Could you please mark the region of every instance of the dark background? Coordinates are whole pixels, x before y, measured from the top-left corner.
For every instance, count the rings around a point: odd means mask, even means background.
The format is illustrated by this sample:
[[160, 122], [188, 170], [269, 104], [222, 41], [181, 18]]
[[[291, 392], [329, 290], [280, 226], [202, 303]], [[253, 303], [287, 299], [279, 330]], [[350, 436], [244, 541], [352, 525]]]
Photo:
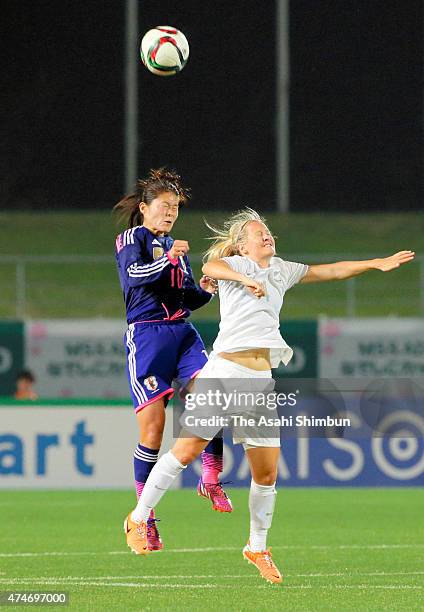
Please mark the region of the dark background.
[[[422, 209], [423, 118], [423, 3], [418, 0], [291, 0], [290, 11], [291, 90], [290, 99], [291, 211], [382, 209], [396, 211]], [[0, 209], [110, 209], [123, 193], [123, 122], [124, 2], [120, 0], [39, 0], [35, 2], [1, 1], [3, 66], [0, 83], [4, 98], [2, 118], [0, 196]], [[175, 25], [185, 33], [192, 49], [188, 65], [180, 75], [166, 79], [153, 76], [139, 63], [140, 124], [139, 175], [151, 167], [167, 164], [178, 169], [193, 189], [193, 208], [234, 208], [247, 203], [262, 209], [276, 208], [275, 151], [275, 69], [276, 21], [274, 1], [229, 0], [143, 0], [140, 4], [139, 35], [158, 24]]]

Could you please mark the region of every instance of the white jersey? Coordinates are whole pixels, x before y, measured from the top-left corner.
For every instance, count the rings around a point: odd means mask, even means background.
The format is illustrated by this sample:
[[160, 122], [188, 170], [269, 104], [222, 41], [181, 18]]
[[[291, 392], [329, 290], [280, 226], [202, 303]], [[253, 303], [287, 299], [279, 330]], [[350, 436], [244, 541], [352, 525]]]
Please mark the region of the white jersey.
[[213, 345], [213, 356], [223, 352], [229, 353], [254, 348], [270, 348], [271, 367], [276, 368], [282, 360], [286, 366], [292, 357], [293, 351], [282, 338], [279, 328], [279, 314], [282, 307], [285, 292], [301, 280], [308, 270], [308, 266], [303, 264], [285, 261], [277, 257], [273, 257], [268, 268], [261, 268], [258, 264], [246, 257], [237, 255], [222, 258], [234, 270], [263, 284], [266, 292], [265, 296], [259, 299], [254, 296], [245, 286], [238, 282], [220, 280], [218, 284], [220, 303], [220, 323], [218, 335]]

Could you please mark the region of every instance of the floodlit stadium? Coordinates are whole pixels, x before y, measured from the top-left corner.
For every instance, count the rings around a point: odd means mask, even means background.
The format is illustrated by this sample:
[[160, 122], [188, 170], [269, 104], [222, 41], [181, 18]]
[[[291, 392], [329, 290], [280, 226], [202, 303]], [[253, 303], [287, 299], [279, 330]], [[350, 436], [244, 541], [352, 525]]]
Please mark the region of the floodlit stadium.
[[1, 78], [5, 93], [0, 218], [0, 605], [68, 606], [76, 610], [216, 610], [421, 610], [423, 597], [424, 373], [424, 244], [422, 119], [423, 3], [345, 3], [238, 0], [232, 3], [123, 0], [57, 3], [47, 0], [29, 5], [6, 2], [3, 12], [4, 69]]

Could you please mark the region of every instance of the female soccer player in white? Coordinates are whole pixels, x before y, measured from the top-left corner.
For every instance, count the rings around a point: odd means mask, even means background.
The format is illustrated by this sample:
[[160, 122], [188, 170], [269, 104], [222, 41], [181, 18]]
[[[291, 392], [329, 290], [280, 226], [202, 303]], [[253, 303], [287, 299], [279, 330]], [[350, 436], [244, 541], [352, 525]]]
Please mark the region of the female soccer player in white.
[[[330, 264], [308, 266], [283, 260], [275, 256], [275, 242], [263, 219], [253, 209], [247, 209], [231, 217], [222, 230], [215, 230], [215, 241], [207, 254], [207, 262], [203, 267], [204, 274], [219, 281], [221, 321], [213, 352], [197, 379], [207, 378], [224, 379], [263, 379], [265, 384], [271, 377], [271, 368], [277, 367], [281, 361], [287, 365], [293, 352], [279, 333], [279, 316], [285, 292], [297, 283], [315, 282], [346, 279], [373, 269], [389, 271], [413, 259], [414, 252], [402, 251], [386, 258], [363, 261], [346, 261]], [[252, 478], [249, 499], [250, 521], [250, 538], [243, 550], [243, 556], [257, 567], [262, 577], [273, 583], [281, 583], [282, 577], [267, 549], [267, 533], [271, 525], [276, 495], [275, 486], [280, 445], [280, 438], [246, 438], [242, 440], [251, 470]], [[207, 439], [186, 432], [177, 441], [171, 451], [162, 456], [153, 469], [131, 517], [138, 526], [136, 537], [133, 541], [133, 549], [140, 554], [147, 554], [146, 525], [150, 512], [181, 471], [198, 456], [208, 443]]]

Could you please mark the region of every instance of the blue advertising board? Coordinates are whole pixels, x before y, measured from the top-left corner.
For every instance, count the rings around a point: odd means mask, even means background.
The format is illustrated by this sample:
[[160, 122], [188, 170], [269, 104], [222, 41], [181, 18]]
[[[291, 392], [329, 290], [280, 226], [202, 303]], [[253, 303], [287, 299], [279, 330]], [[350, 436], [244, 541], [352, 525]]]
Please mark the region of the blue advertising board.
[[[376, 486], [393, 487], [424, 486], [424, 438], [381, 438], [349, 440], [344, 439], [302, 438], [284, 440], [278, 468], [278, 485], [296, 487], [320, 486], [325, 487], [347, 486], [351, 487]], [[223, 481], [230, 482], [229, 486], [242, 487], [249, 486], [251, 478], [248, 465], [242, 445], [233, 445], [229, 439], [225, 446]], [[200, 471], [200, 461], [183, 472], [182, 486], [191, 487], [197, 484]]]

